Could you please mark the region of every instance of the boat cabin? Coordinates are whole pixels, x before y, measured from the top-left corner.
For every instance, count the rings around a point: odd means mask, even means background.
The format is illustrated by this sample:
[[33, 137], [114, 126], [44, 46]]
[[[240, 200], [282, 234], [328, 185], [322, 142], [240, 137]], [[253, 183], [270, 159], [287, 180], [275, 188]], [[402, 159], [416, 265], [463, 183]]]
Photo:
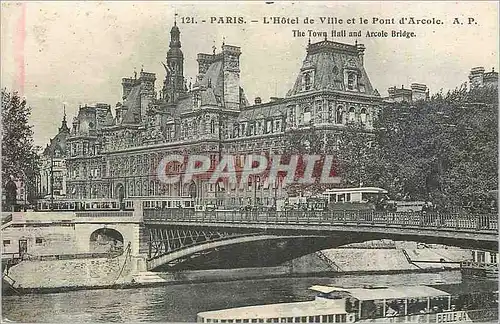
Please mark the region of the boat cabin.
[[308, 288], [318, 293], [315, 299], [311, 301], [252, 306], [202, 312], [198, 314], [197, 322], [206, 323], [350, 323], [357, 322], [364, 323], [389, 322], [446, 323], [470, 321], [471, 317], [484, 316], [487, 312], [491, 312], [490, 318], [498, 318], [498, 312], [494, 313], [498, 308], [498, 293], [494, 292], [483, 294], [463, 295], [459, 294], [453, 296], [449, 293], [432, 287], [424, 286], [367, 287], [363, 288], [342, 288], [330, 286], [316, 285]]
[[328, 286], [314, 286], [309, 288], [320, 293], [315, 299], [339, 299], [345, 301], [345, 308], [346, 312], [355, 314], [356, 321], [370, 319], [386, 319], [396, 317], [406, 317], [419, 322], [436, 322], [440, 313], [455, 311], [456, 305], [452, 304], [452, 296], [446, 292], [432, 287], [424, 286], [406, 286], [384, 287], [354, 288], [347, 289]]
[[324, 299], [304, 302], [283, 303], [243, 307], [221, 310], [209, 311], [198, 313], [197, 322], [206, 323], [339, 323], [354, 322], [354, 316], [346, 312], [344, 300]]

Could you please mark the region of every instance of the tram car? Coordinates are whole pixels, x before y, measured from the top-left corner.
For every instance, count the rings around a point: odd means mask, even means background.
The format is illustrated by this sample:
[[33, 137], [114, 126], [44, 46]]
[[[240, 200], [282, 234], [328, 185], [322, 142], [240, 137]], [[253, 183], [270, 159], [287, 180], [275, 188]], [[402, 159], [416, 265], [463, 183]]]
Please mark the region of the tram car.
[[[62, 199], [52, 200], [50, 199], [38, 200], [36, 207], [36, 211], [101, 211], [106, 210], [111, 211], [116, 210], [120, 210], [120, 204], [118, 200], [114, 199], [79, 199], [81, 200]], [[133, 205], [129, 205], [124, 207], [127, 209], [133, 209]]]
[[195, 209], [195, 202], [193, 198], [188, 196], [166, 197], [156, 197], [146, 196], [144, 197], [130, 197], [124, 200], [127, 201], [133, 202], [140, 201], [144, 210], [156, 210], [179, 209]]
[[174, 209], [194, 209], [195, 205], [194, 200], [190, 197], [154, 197], [148, 196], [142, 197], [135, 196], [126, 198], [121, 202], [117, 199], [79, 199], [81, 200], [61, 199], [54, 200], [48, 199], [40, 200], [37, 202], [36, 211], [109, 211], [130, 210], [134, 210], [135, 204], [142, 204], [143, 209], [149, 210], [153, 209], [157, 210]]
[[359, 187], [357, 188], [339, 188], [329, 189], [324, 192], [323, 195], [326, 199], [327, 203], [327, 208], [330, 210], [374, 210], [380, 208], [380, 202], [384, 200], [387, 193], [388, 193], [386, 189], [375, 187]]

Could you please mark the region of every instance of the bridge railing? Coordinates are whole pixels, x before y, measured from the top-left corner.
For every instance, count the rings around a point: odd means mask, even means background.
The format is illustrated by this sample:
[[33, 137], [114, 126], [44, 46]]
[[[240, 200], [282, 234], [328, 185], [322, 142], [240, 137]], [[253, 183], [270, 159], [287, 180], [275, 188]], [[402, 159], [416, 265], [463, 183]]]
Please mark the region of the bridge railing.
[[475, 230], [498, 231], [498, 216], [494, 214], [470, 214], [448, 213], [404, 212], [346, 211], [245, 211], [197, 211], [186, 209], [167, 209], [165, 210], [144, 210], [144, 221], [175, 221], [198, 222], [218, 222], [251, 223], [299, 224], [357, 224], [379, 226], [396, 226], [430, 228], [444, 228], [462, 230]]
[[134, 212], [130, 211], [88, 211], [82, 212], [84, 211], [80, 212], [76, 212], [76, 217], [132, 217]]

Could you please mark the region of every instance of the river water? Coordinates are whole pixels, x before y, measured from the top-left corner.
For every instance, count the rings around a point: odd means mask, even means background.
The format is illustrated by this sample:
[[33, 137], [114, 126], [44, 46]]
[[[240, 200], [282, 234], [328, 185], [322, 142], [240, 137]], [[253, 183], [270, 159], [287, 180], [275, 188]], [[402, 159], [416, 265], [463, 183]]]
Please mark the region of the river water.
[[[455, 283], [460, 281], [460, 276], [455, 270], [450, 272], [418, 274], [376, 275], [344, 275], [334, 278], [317, 277], [313, 278], [283, 278], [188, 284], [181, 284], [144, 288], [88, 290], [46, 294], [35, 294], [16, 296], [4, 296], [2, 303], [3, 319], [19, 322], [130, 322], [158, 321], [165, 322], [195, 322], [197, 313], [203, 311], [262, 304], [313, 299], [314, 293], [306, 289], [315, 284], [327, 284], [348, 287], [359, 287], [365, 285], [393, 285]], [[490, 284], [497, 285], [496, 281]]]

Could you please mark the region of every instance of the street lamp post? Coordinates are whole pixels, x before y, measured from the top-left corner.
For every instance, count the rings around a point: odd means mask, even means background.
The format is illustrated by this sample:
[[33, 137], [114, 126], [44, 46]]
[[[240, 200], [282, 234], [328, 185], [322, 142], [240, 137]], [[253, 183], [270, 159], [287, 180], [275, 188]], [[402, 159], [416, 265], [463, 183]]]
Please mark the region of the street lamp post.
[[50, 158], [50, 188], [51, 198], [50, 209], [53, 210], [54, 196], [53, 183], [54, 185], [54, 172], [53, 168], [54, 162], [53, 160], [54, 156], [54, 151], [52, 148]]

